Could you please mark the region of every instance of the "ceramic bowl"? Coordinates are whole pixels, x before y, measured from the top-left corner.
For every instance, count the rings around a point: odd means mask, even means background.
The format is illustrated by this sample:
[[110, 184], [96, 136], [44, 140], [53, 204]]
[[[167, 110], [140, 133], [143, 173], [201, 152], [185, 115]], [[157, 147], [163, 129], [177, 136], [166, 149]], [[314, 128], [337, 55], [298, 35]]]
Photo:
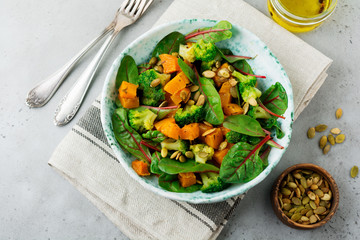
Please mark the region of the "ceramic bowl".
[[220, 192], [212, 193], [203, 193], [199, 191], [192, 193], [180, 193], [170, 192], [163, 189], [158, 185], [158, 180], [156, 176], [146, 177], [141, 177], [136, 174], [131, 167], [131, 163], [135, 158], [123, 150], [117, 142], [114, 135], [111, 119], [112, 114], [116, 108], [115, 101], [117, 94], [115, 87], [115, 80], [118, 68], [122, 58], [126, 55], [131, 55], [135, 60], [137, 64], [149, 61], [152, 52], [156, 44], [165, 36], [173, 31], [178, 31], [185, 34], [197, 28], [211, 26], [215, 25], [217, 21], [201, 19], [193, 19], [189, 20], [183, 20], [169, 23], [156, 27], [143, 34], [122, 51], [113, 63], [106, 77], [102, 92], [101, 105], [101, 120], [106, 137], [121, 165], [127, 172], [134, 179], [147, 189], [166, 198], [193, 203], [210, 203], [222, 201], [244, 193], [265, 179], [280, 160], [290, 142], [294, 112], [293, 97], [293, 93], [291, 85], [286, 73], [278, 60], [265, 44], [256, 36], [249, 31], [233, 23], [233, 36], [231, 39], [217, 43], [220, 48], [228, 48], [233, 51], [236, 55], [257, 56], [255, 59], [248, 61], [255, 73], [261, 75], [265, 75], [267, 79], [258, 79], [258, 89], [265, 90], [277, 81], [283, 85], [288, 95], [288, 108], [284, 115], [286, 119], [280, 120], [282, 129], [286, 135], [281, 139], [274, 139], [285, 148], [283, 150], [277, 149], [272, 149], [268, 159], [269, 164], [260, 175], [251, 181], [243, 184], [234, 184], [227, 189]]
[[[324, 169], [317, 165], [309, 163], [305, 163], [303, 164], [297, 164], [286, 169], [277, 179], [274, 183], [272, 188], [271, 195], [271, 200], [273, 209], [278, 218], [285, 224], [293, 228], [300, 229], [308, 230], [320, 227], [327, 223], [331, 219], [335, 213], [339, 205], [339, 191], [336, 183], [332, 176]], [[280, 184], [289, 173], [299, 169], [304, 170], [310, 170], [319, 174], [329, 183], [329, 187], [332, 193], [331, 207], [328, 213], [325, 218], [318, 222], [313, 224], [306, 225], [298, 223], [292, 220], [286, 216], [281, 207], [278, 199], [279, 195]]]

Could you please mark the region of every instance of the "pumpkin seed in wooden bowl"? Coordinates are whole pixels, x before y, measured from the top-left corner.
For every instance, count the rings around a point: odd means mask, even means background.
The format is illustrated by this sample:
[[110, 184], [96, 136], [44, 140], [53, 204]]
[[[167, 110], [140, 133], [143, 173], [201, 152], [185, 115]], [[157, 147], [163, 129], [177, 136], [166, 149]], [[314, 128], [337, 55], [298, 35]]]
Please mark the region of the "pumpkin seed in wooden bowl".
[[328, 221], [330, 220], [337, 210], [339, 203], [339, 193], [337, 185], [331, 175], [324, 169], [319, 166], [308, 163], [303, 164], [298, 164], [288, 168], [279, 176], [272, 187], [271, 198], [272, 206], [277, 217], [285, 224], [293, 228], [302, 229], [313, 229], [322, 226]]

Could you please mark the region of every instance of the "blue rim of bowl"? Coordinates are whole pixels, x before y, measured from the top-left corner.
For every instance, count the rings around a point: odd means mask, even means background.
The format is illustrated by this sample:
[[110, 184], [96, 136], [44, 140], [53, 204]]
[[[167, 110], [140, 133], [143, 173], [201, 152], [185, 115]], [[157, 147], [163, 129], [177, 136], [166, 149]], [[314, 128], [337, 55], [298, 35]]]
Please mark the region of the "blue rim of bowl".
[[[236, 188], [231, 191], [227, 192], [225, 196], [217, 196], [206, 198], [194, 198], [191, 200], [181, 198], [179, 193], [172, 192], [162, 189], [157, 188], [147, 183], [142, 177], [138, 176], [126, 162], [119, 159], [118, 160], [128, 174], [147, 190], [149, 190], [163, 197], [173, 200], [186, 202], [195, 204], [220, 202], [239, 195], [246, 193], [247, 191], [261, 182], [266, 178], [281, 159], [287, 148], [290, 142], [292, 132], [292, 128], [294, 112], [292, 111], [289, 115], [291, 119], [289, 130], [287, 136], [289, 140], [285, 146], [278, 159], [270, 164], [255, 178], [249, 182], [245, 183], [246, 184], [251, 182], [253, 184], [249, 188], [242, 191], [240, 191]], [[113, 63], [107, 74], [105, 79], [101, 97], [101, 120], [104, 131], [109, 144], [113, 150], [118, 159], [117, 149], [114, 149], [113, 145], [118, 145], [120, 150], [121, 148], [114, 136], [109, 137], [106, 133], [106, 122], [105, 115], [103, 110], [106, 106], [105, 100], [107, 95], [107, 85], [111, 77], [115, 70], [117, 72], [119, 66], [115, 63], [120, 62], [126, 52], [153, 33], [158, 31], [163, 28], [185, 22], [189, 23], [194, 22], [215, 23], [219, 22], [217, 20], [203, 19], [181, 19], [183, 20], [174, 21], [163, 24], [153, 28], [143, 34], [130, 43], [127, 47], [123, 49]], [[288, 109], [294, 109], [292, 86], [287, 74], [275, 55], [271, 52], [267, 45], [260, 40], [261, 39], [245, 28], [232, 23], [233, 25], [257, 38], [259, 43], [268, 54], [276, 61], [288, 82], [291, 91], [288, 95]], [[112, 123], [110, 131], [112, 132]], [[195, 192], [187, 194], [195, 194]]]

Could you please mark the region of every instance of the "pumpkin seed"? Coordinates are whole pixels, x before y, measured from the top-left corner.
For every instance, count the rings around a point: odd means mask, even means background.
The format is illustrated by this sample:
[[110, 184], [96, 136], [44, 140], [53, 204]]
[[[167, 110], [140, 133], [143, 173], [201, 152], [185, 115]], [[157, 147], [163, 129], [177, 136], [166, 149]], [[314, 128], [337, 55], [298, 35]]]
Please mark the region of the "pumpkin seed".
[[186, 157], [190, 159], [194, 158], [194, 155], [192, 151], [187, 151], [185, 154]]
[[289, 197], [289, 199], [292, 199], [293, 195], [294, 195], [294, 191], [292, 191]]
[[324, 148], [323, 150], [323, 154], [325, 155], [330, 151], [331, 145], [327, 144]]
[[257, 102], [255, 98], [251, 97], [248, 99], [249, 104], [252, 106], [257, 106]]
[[177, 52], [172, 52], [171, 55], [177, 57], [179, 56], [179, 53]]
[[176, 156], [176, 160], [179, 160], [180, 156], [182, 155], [180, 151]]
[[224, 142], [220, 143], [218, 150], [222, 150], [226, 148], [228, 143], [226, 141], [222, 141]]
[[230, 78], [229, 82], [232, 87], [236, 86], [238, 82], [236, 79], [232, 78]]
[[283, 208], [288, 211], [289, 210], [290, 210], [292, 206], [290, 205], [292, 204], [287, 203], [283, 203]]
[[243, 112], [244, 115], [248, 112], [249, 108], [249, 104], [250, 103], [246, 102], [243, 107], [244, 113]]
[[302, 170], [302, 174], [303, 173], [307, 175], [309, 175], [313, 173], [313, 171], [309, 170]]
[[300, 212], [301, 215], [305, 215], [309, 210], [304, 208], [304, 210], [303, 208]]
[[342, 116], [343, 112], [341, 108], [339, 108], [337, 109], [335, 114], [337, 119], [340, 119]]
[[186, 160], [185, 156], [181, 155], [179, 158], [180, 163], [181, 162], [185, 162]]
[[296, 208], [295, 214], [296, 213], [301, 213], [301, 211], [305, 209], [304, 206], [299, 206], [297, 207]]
[[161, 151], [161, 155], [163, 158], [167, 157], [168, 153], [168, 149], [164, 148], [162, 148]]
[[286, 196], [287, 196], [291, 195], [291, 191], [290, 190], [286, 188], [282, 188], [281, 191], [281, 193], [285, 195]]
[[190, 99], [189, 101], [188, 99], [187, 105], [191, 106], [195, 104], [195, 101]]
[[210, 79], [214, 77], [215, 77], [216, 73], [210, 70], [207, 70], [202, 73], [202, 74], [205, 78], [209, 78]]
[[288, 212], [286, 213], [285, 213], [287, 217], [292, 218], [290, 217], [294, 214], [289, 212]]
[[238, 94], [236, 86], [234, 86], [230, 88], [230, 93], [233, 98], [238, 98]]
[[327, 137], [326, 136], [322, 136], [320, 139], [319, 144], [319, 146], [322, 150], [324, 148], [327, 142]]
[[328, 137], [328, 141], [329, 141], [331, 145], [335, 145], [335, 139], [333, 135], [331, 134], [329, 134]]
[[215, 67], [214, 67], [213, 66], [211, 70], [214, 72], [215, 72], [219, 69]]
[[315, 210], [317, 207], [314, 201], [311, 200], [309, 203], [310, 207]]
[[305, 204], [305, 209], [310, 210], [312, 210], [312, 207], [311, 209], [310, 204]]
[[205, 101], [205, 96], [204, 95], [200, 95], [198, 99], [196, 104], [197, 106], [201, 106], [204, 105]]
[[179, 151], [175, 151], [170, 157], [171, 159], [176, 158], [177, 154], [179, 153]]
[[358, 175], [358, 171], [359, 171], [357, 166], [354, 166], [351, 168], [351, 172], [350, 173], [352, 178], [354, 178]]
[[299, 188], [301, 192], [301, 194], [304, 194], [305, 193], [305, 189], [302, 185], [298, 185]]
[[193, 97], [193, 100], [196, 102], [198, 99], [201, 93], [199, 92], [201, 91], [197, 91], [197, 93], [196, 91]]
[[227, 68], [223, 68], [219, 70], [217, 74], [218, 74], [218, 76], [226, 78], [229, 78], [230, 76], [229, 70]]
[[308, 196], [311, 200], [315, 200], [316, 196], [315, 193], [314, 193], [310, 191], [309, 190], [307, 194]]
[[220, 61], [216, 61], [215, 66], [216, 68], [220, 68], [221, 64], [221, 62]]
[[307, 184], [306, 180], [303, 176], [300, 180], [301, 185], [306, 189], [308, 187]]
[[297, 213], [296, 213], [291, 216], [291, 220], [295, 221], [295, 222], [299, 220], [301, 218], [301, 214]]
[[311, 215], [309, 218], [310, 223], [312, 224], [317, 222], [317, 219], [315, 215]]
[[290, 205], [291, 201], [291, 200], [287, 198], [284, 198], [282, 199], [283, 203], [289, 203]]
[[201, 135], [204, 137], [214, 132], [215, 130], [216, 132], [216, 128], [212, 128], [212, 129], [206, 131]]
[[331, 200], [331, 196], [328, 194], [324, 194], [324, 196], [320, 199], [322, 200], [326, 200], [327, 201]]
[[319, 204], [319, 206], [326, 207], [327, 203], [327, 201], [321, 200]]
[[315, 190], [318, 189], [318, 186], [315, 184], [311, 185], [310, 188], [311, 190]]
[[161, 66], [156, 66], [155, 65], [154, 70], [160, 73], [163, 73], [163, 67]]
[[287, 184], [289, 188], [293, 188], [293, 189], [297, 188], [297, 186], [294, 182], [290, 182]]
[[313, 210], [309, 210], [306, 214], [306, 218], [307, 216], [308, 218], [313, 215]]
[[336, 136], [335, 141], [336, 143], [340, 143], [344, 142], [345, 138], [345, 135], [343, 134], [339, 134], [341, 135]]
[[305, 205], [308, 203], [309, 203], [310, 200], [309, 197], [305, 196], [302, 200], [302, 204]]
[[327, 187], [322, 187], [321, 190], [324, 194], [325, 193], [329, 192], [329, 188]]
[[313, 184], [313, 180], [312, 177], [308, 177], [310, 178], [306, 179], [307, 186], [311, 186]]
[[228, 68], [229, 71], [232, 72], [235, 70], [233, 66], [231, 65], [229, 65]]
[[299, 173], [296, 173], [292, 175], [295, 177], [293, 178], [300, 179], [302, 178], [302, 175]]
[[195, 92], [199, 90], [199, 86], [195, 85], [192, 85], [190, 88], [191, 93], [192, 92]]
[[324, 194], [322, 190], [318, 189], [317, 188], [314, 192], [315, 194], [321, 198], [325, 195]]
[[341, 133], [341, 130], [338, 128], [332, 128], [330, 131], [331, 133], [337, 135]]
[[326, 208], [321, 206], [320, 206], [314, 210], [314, 213], [317, 214], [321, 214], [325, 212], [326, 210]]
[[307, 133], [307, 137], [310, 139], [314, 138], [316, 133], [315, 134], [315, 129], [316, 128], [313, 127], [309, 128]]
[[201, 152], [200, 154], [199, 152], [199, 157], [202, 158], [206, 158], [209, 154], [205, 152]]
[[286, 184], [286, 181], [282, 181], [281, 186], [282, 187], [286, 186], [287, 182]]
[[296, 188], [295, 191], [297, 197], [300, 198], [301, 196], [301, 192], [299, 188]]
[[301, 200], [299, 198], [295, 197], [293, 197], [292, 200], [293, 203], [298, 206], [301, 205]]
[[322, 132], [326, 130], [328, 126], [324, 124], [320, 124], [315, 127], [316, 132]]
[[319, 207], [320, 200], [318, 195], [315, 196], [315, 201], [314, 201], [317, 207], [318, 205]]
[[309, 218], [305, 216], [303, 216], [299, 219], [302, 221], [309, 221]]
[[206, 121], [203, 121], [204, 124], [208, 126], [212, 127], [214, 126], [210, 123]]
[[197, 183], [202, 185], [203, 184], [200, 180], [196, 180]]
[[183, 89], [180, 93], [180, 96], [181, 100], [185, 102], [186, 101], [188, 97], [188, 93], [184, 90]]
[[321, 217], [324, 217], [329, 214], [330, 210], [329, 209], [327, 210], [320, 215], [324, 215], [319, 217], [322, 219], [324, 219]]
[[155, 65], [156, 64], [158, 60], [157, 57], [152, 57], [149, 62], [149, 65]]
[[155, 87], [159, 85], [161, 81], [159, 80], [161, 79], [157, 78], [155, 79], [150, 83], [150, 87]]

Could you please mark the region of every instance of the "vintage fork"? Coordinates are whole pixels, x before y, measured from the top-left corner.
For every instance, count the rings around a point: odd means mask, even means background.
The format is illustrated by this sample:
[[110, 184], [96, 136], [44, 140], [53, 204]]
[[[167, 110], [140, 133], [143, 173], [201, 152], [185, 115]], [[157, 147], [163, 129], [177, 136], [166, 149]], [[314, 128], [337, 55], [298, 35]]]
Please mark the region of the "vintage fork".
[[125, 27], [135, 22], [147, 9], [154, 0], [126, 0], [121, 6], [119, 10], [119, 14], [117, 15], [116, 24], [113, 31], [111, 35], [107, 37], [105, 41], [102, 46], [89, 65], [81, 75], [77, 81], [74, 85], [61, 101], [58, 106], [55, 112], [54, 123], [59, 126], [64, 125], [70, 122], [77, 112], [83, 100], [91, 82], [98, 67], [103, 57], [107, 51], [109, 47], [120, 31]]

